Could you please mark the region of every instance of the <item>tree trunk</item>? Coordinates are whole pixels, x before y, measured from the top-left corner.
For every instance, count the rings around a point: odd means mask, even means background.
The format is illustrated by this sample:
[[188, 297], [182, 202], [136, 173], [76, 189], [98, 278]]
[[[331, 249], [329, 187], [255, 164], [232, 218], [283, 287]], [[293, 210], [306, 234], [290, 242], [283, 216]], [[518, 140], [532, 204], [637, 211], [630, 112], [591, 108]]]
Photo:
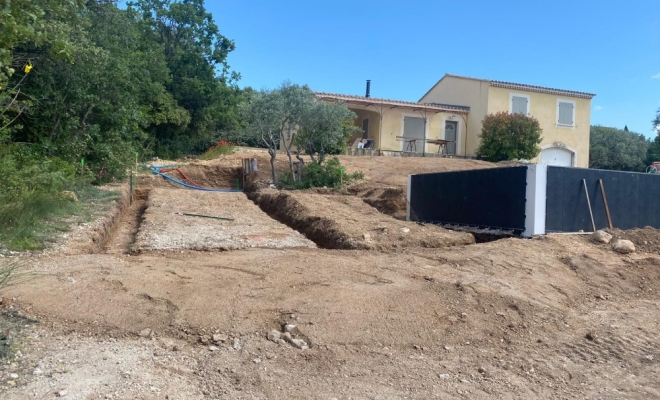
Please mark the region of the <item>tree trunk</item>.
[[275, 166], [276, 150], [274, 149], [269, 149], [268, 151], [270, 155], [270, 161], [272, 173], [272, 178], [273, 184], [277, 184], [276, 170]]
[[292, 155], [291, 152], [291, 148], [293, 141], [294, 136], [292, 135], [291, 139], [288, 145], [286, 144], [286, 140], [285, 140], [283, 131], [280, 131], [280, 140], [284, 145], [285, 150], [289, 161], [290, 173], [294, 182], [296, 181], [296, 176], [294, 172]]

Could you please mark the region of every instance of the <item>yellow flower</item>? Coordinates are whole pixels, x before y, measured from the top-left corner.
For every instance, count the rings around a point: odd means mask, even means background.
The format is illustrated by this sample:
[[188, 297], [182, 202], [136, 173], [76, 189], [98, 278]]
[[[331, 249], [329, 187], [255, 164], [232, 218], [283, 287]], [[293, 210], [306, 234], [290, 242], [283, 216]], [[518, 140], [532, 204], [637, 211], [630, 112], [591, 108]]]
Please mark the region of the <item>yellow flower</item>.
[[31, 63], [32, 62], [28, 63], [25, 67], [24, 71], [26, 74], [30, 72], [31, 71], [33, 67]]

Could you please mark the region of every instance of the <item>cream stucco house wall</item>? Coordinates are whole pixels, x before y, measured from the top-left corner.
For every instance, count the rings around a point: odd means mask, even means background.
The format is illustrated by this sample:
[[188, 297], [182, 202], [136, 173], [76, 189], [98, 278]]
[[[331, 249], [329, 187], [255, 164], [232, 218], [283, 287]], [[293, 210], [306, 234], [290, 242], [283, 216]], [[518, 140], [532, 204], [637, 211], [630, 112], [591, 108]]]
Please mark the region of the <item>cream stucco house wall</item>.
[[521, 84], [472, 78], [447, 74], [421, 98], [420, 103], [432, 104], [447, 103], [469, 106], [466, 134], [458, 154], [473, 156], [479, 144], [483, 118], [488, 114], [498, 112], [522, 112], [538, 119], [543, 131], [540, 157], [531, 161], [545, 164], [584, 167], [588, 167], [589, 159], [589, 142], [591, 101], [593, 94]]
[[[458, 154], [458, 149], [462, 144], [469, 107], [435, 104], [430, 104], [384, 99], [361, 96], [317, 92], [316, 97], [323, 101], [343, 103], [356, 114], [354, 125], [361, 129], [349, 139], [349, 144], [353, 144], [359, 139], [367, 139], [369, 143], [369, 149], [377, 149], [377, 154], [414, 153], [418, 155], [447, 154]], [[440, 144], [434, 141], [448, 141]]]

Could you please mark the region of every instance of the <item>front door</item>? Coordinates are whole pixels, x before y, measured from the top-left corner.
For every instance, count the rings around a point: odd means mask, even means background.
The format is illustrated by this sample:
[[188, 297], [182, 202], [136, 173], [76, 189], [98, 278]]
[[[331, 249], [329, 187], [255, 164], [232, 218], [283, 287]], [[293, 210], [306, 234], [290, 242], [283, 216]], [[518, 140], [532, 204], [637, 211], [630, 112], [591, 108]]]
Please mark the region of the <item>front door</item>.
[[362, 138], [364, 139], [368, 139], [369, 129], [369, 120], [370, 119], [366, 118], [364, 120], [363, 118], [362, 129]]
[[446, 121], [445, 130], [445, 140], [452, 142], [446, 144], [446, 154], [455, 155], [456, 153], [457, 126], [457, 121]]

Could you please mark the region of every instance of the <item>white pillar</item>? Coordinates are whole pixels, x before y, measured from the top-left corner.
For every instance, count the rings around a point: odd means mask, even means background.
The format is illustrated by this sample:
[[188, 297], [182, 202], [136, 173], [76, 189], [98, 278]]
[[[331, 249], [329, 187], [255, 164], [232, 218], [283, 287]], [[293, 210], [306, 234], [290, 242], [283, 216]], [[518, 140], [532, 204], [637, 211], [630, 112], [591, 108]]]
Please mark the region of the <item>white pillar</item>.
[[547, 165], [528, 165], [527, 170], [526, 203], [525, 206], [525, 229], [522, 235], [528, 237], [545, 234], [547, 185]]

